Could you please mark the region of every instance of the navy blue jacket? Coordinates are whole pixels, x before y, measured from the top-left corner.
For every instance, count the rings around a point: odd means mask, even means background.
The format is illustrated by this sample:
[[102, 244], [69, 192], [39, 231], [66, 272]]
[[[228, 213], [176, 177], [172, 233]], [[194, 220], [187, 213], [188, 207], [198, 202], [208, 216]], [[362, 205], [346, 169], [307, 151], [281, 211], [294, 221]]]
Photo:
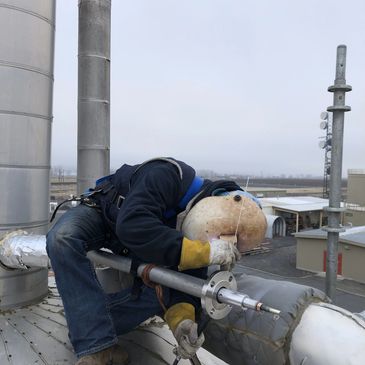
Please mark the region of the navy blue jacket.
[[175, 210], [177, 214], [181, 209], [177, 208], [180, 200], [184, 196], [195, 176], [194, 169], [182, 162], [178, 161], [182, 174], [181, 178], [179, 169], [171, 163], [163, 161], [152, 161], [143, 166], [137, 165], [133, 166], [124, 165], [112, 176], [111, 181], [117, 192], [124, 197], [121, 207], [117, 209], [116, 204], [108, 199], [102, 203], [103, 213], [107, 221], [123, 246], [129, 250], [136, 258], [143, 262], [152, 263], [165, 266], [175, 266], [179, 265], [183, 234], [175, 229], [176, 221], [176, 215], [166, 217], [166, 211]]
[[[176, 271], [180, 260], [183, 237], [182, 232], [176, 230], [176, 215], [165, 214], [173, 209], [178, 214], [182, 209], [177, 206], [189, 188], [195, 176], [195, 170], [183, 162], [174, 160], [180, 165], [180, 170], [172, 163], [159, 160], [155, 160], [143, 165], [123, 165], [111, 178], [111, 182], [118, 194], [124, 197], [121, 207], [117, 209], [115, 202], [110, 201], [110, 193], [105, 199], [101, 198], [101, 204], [104, 217], [123, 247], [127, 248], [131, 257], [145, 263], [152, 263], [169, 267]], [[183, 301], [189, 302], [198, 307], [198, 299], [172, 290], [170, 305]], [[201, 198], [212, 194], [213, 189], [222, 185], [205, 180], [202, 190]], [[207, 268], [188, 270], [185, 273], [206, 279]], [[232, 181], [228, 190], [235, 190], [240, 188]]]

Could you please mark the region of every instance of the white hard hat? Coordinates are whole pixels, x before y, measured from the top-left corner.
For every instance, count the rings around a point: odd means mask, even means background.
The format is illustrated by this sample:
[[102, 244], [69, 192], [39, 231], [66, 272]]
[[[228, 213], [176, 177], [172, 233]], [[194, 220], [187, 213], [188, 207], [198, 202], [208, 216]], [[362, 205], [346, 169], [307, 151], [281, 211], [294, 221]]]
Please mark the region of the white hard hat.
[[242, 195], [236, 195], [232, 196], [218, 196], [208, 197], [201, 200], [189, 211], [184, 220], [182, 226], [182, 231], [185, 237], [194, 240], [200, 240], [205, 241], [222, 236], [236, 236], [237, 246], [240, 252], [243, 252], [251, 249], [263, 241], [267, 227], [266, 218], [259, 206], [251, 199]]

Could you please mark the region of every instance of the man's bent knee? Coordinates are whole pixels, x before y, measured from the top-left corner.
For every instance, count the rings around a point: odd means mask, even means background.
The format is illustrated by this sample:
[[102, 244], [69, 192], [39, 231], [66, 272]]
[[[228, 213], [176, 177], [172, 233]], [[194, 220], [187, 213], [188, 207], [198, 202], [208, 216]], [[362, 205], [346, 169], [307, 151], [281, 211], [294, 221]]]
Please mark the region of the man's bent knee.
[[64, 225], [56, 225], [48, 232], [46, 242], [46, 248], [48, 256], [53, 260], [63, 260], [76, 252], [81, 253], [85, 253], [85, 245], [82, 240], [78, 239], [72, 226]]

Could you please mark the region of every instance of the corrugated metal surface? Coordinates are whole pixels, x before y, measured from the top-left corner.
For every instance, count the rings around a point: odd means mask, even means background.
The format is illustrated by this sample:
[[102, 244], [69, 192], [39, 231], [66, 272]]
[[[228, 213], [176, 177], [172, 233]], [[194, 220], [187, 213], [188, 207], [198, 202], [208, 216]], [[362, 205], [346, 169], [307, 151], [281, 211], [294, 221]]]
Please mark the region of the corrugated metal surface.
[[[10, 365], [62, 365], [73, 364], [77, 361], [68, 338], [68, 332], [61, 299], [57, 291], [53, 277], [50, 277], [49, 294], [41, 303], [21, 309], [4, 312], [0, 312], [0, 365]], [[143, 364], [154, 365], [165, 365], [172, 364], [174, 360], [173, 349], [175, 345], [175, 341], [166, 324], [159, 319], [152, 319], [130, 333], [121, 337], [119, 343], [128, 351], [130, 358], [130, 365], [139, 365]], [[225, 365], [226, 363], [220, 360], [203, 349], [199, 349], [199, 357], [203, 365]], [[186, 360], [181, 360], [178, 365], [187, 365], [191, 363]]]

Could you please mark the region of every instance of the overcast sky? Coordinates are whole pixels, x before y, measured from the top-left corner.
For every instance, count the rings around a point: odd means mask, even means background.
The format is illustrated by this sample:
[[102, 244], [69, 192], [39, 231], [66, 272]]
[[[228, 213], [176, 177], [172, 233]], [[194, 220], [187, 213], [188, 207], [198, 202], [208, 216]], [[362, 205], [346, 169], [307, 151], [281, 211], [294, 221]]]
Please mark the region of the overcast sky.
[[[111, 167], [116, 168], [123, 163], [137, 163], [155, 156], [172, 156], [186, 161], [198, 169], [211, 169], [218, 172], [252, 174], [309, 174], [321, 176], [323, 172], [324, 152], [318, 147], [319, 137], [325, 134], [319, 127], [320, 113], [333, 103], [333, 96], [326, 88], [334, 83], [335, 74], [336, 48], [339, 44], [347, 44], [347, 83], [353, 86], [353, 91], [346, 94], [346, 104], [353, 108], [345, 117], [343, 172], [346, 177], [348, 168], [365, 168], [365, 1], [359, 0], [253, 1], [235, 0], [132, 0], [112, 0], [111, 105]], [[78, 9], [76, 0], [59, 0], [57, 4], [56, 27], [56, 49], [52, 165], [76, 168], [77, 110], [77, 53]]]

